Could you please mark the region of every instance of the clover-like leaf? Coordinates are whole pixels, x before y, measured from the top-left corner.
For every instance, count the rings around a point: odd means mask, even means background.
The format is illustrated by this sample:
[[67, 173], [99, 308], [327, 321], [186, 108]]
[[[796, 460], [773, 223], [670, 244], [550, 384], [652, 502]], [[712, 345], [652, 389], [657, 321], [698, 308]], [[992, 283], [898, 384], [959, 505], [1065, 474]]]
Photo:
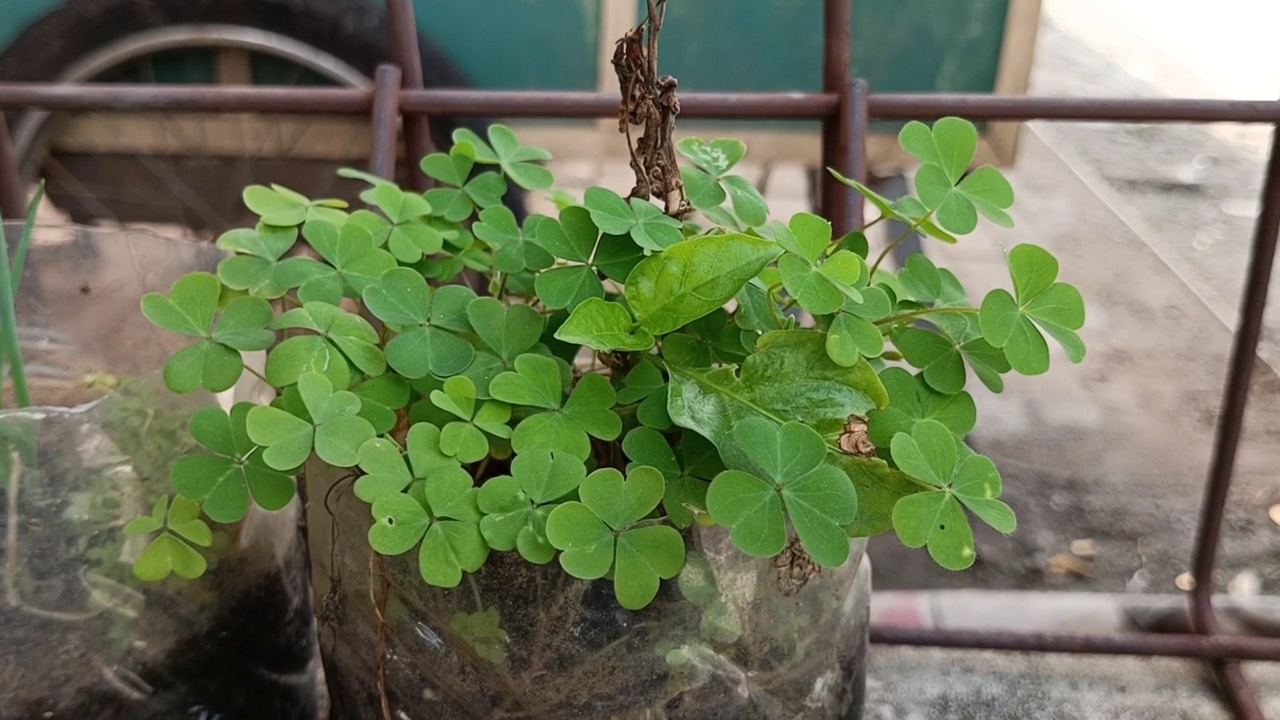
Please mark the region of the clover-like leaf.
[[173, 574], [188, 580], [199, 578], [207, 570], [207, 560], [193, 546], [210, 547], [213, 540], [209, 527], [199, 518], [200, 506], [192, 500], [177, 495], [170, 504], [167, 497], [158, 499], [146, 524], [135, 521], [125, 530], [131, 534], [146, 534], [164, 528], [163, 532], [149, 543], [133, 566], [134, 576], [146, 582], [158, 582]]
[[[272, 324], [273, 329], [304, 329], [318, 334], [329, 346], [323, 354], [337, 362], [349, 362], [367, 376], [376, 377], [385, 373], [386, 364], [382, 351], [378, 348], [379, 335], [371, 324], [361, 316], [325, 302], [305, 302], [302, 307], [292, 309], [279, 316]], [[296, 355], [274, 352], [268, 356], [266, 371], [267, 380], [277, 387], [293, 384], [307, 365], [292, 361]], [[325, 373], [333, 380], [332, 373]]]
[[297, 288], [312, 278], [333, 274], [332, 269], [309, 257], [296, 257], [281, 259], [295, 244], [298, 236], [298, 228], [261, 225], [255, 229], [241, 228], [228, 231], [219, 237], [216, 243], [219, 248], [236, 253], [220, 262], [217, 271], [218, 278], [228, 288], [245, 291], [252, 296], [269, 300], [279, 298], [291, 289]]
[[1057, 281], [1058, 263], [1048, 252], [1034, 245], [1020, 244], [1009, 251], [1008, 260], [1016, 295], [997, 289], [989, 293], [983, 301], [979, 317], [983, 337], [993, 346], [1002, 350], [1011, 368], [1025, 375], [1041, 374], [1049, 369], [1048, 346], [1041, 332], [1049, 334], [1062, 346], [1071, 362], [1078, 363], [1084, 359], [1085, 345], [1076, 332], [1083, 327], [1085, 316], [1084, 304], [1079, 292], [1074, 286]]
[[397, 555], [407, 552], [420, 542], [419, 561], [420, 573], [428, 584], [443, 587], [456, 587], [461, 581], [463, 573], [476, 571], [487, 559], [489, 548], [477, 528], [480, 515], [476, 505], [476, 490], [470, 475], [455, 465], [435, 469], [429, 481], [420, 486], [416, 497], [411, 486], [410, 492], [388, 492], [377, 497], [371, 509], [375, 521], [369, 532], [369, 541], [374, 550], [385, 555]]
[[461, 222], [469, 218], [476, 209], [499, 206], [507, 189], [506, 181], [499, 174], [491, 172], [480, 173], [472, 177], [472, 169], [476, 162], [476, 150], [473, 145], [464, 142], [455, 144], [447, 154], [437, 152], [421, 160], [420, 166], [424, 173], [450, 187], [439, 187], [428, 190], [424, 197], [437, 214], [451, 222]]
[[473, 613], [458, 612], [450, 619], [450, 628], [465, 640], [468, 645], [476, 655], [492, 663], [498, 664], [503, 662], [506, 657], [505, 647], [509, 640], [507, 632], [501, 627], [497, 606], [484, 608]]
[[511, 362], [518, 356], [532, 349], [540, 339], [545, 325], [545, 319], [530, 306], [522, 304], [504, 305], [498, 300], [486, 297], [473, 300], [467, 305], [467, 315], [474, 332], [505, 362]]
[[600, 351], [642, 351], [653, 347], [655, 340], [652, 334], [637, 325], [630, 312], [620, 304], [593, 297], [585, 300], [575, 307], [566, 321], [555, 333], [554, 337], [563, 341], [587, 346]]
[[880, 377], [891, 399], [887, 407], [871, 411], [868, 415], [869, 437], [876, 446], [887, 447], [896, 433], [910, 433], [917, 422], [929, 419], [940, 422], [955, 434], [962, 436], [972, 431], [976, 421], [976, 407], [969, 393], [944, 394], [935, 390], [919, 375], [913, 375], [903, 368], [891, 367], [881, 371]]
[[476, 462], [490, 454], [490, 436], [506, 439], [511, 437], [512, 430], [507, 424], [511, 416], [511, 407], [501, 402], [489, 401], [476, 408], [476, 387], [471, 379], [456, 375], [446, 380], [442, 390], [432, 390], [429, 397], [433, 404], [457, 418], [441, 427], [440, 448], [445, 454], [456, 458], [463, 463]]
[[535, 407], [545, 410], [522, 419], [511, 437], [513, 449], [518, 453], [546, 449], [568, 453], [584, 460], [590, 455], [590, 436], [605, 440], [615, 440], [621, 433], [621, 420], [612, 409], [616, 401], [616, 392], [604, 376], [592, 373], [582, 377], [568, 399], [562, 403], [564, 385], [557, 361], [543, 356], [528, 354], [516, 358], [514, 370], [496, 376], [489, 387], [494, 398], [511, 404]]
[[642, 359], [628, 373], [623, 379], [622, 388], [617, 391], [617, 400], [619, 405], [637, 404], [636, 417], [643, 425], [663, 431], [671, 427], [672, 422], [667, 410], [667, 383], [662, 373], [654, 363], [647, 359]]
[[1004, 385], [999, 373], [1007, 372], [1009, 368], [1003, 353], [978, 336], [960, 344], [947, 334], [914, 328], [896, 327], [889, 336], [908, 363], [923, 370], [923, 378], [931, 387], [944, 394], [955, 394], [962, 390], [967, 381], [966, 360], [984, 383], [994, 391], [999, 391]]
[[519, 225], [513, 213], [502, 204], [482, 209], [477, 217], [479, 221], [471, 227], [476, 237], [495, 251], [494, 268], [500, 272], [516, 273], [546, 269], [554, 263], [554, 258], [535, 240], [534, 219], [540, 216], [532, 216], [526, 220], [523, 230]]
[[993, 463], [986, 457], [973, 453], [963, 446], [946, 426], [935, 420], [921, 420], [915, 424], [910, 433], [900, 432], [891, 441], [892, 456], [902, 470], [938, 489], [902, 497], [893, 509], [893, 526], [903, 544], [915, 548], [927, 546], [930, 554], [941, 566], [953, 570], [962, 570], [972, 565], [976, 556], [971, 528], [963, 508], [968, 509], [999, 532], [1008, 533], [1015, 529], [1016, 521], [1012, 510], [1000, 500], [1001, 481]]
[[286, 187], [274, 184], [269, 187], [261, 185], [249, 185], [242, 193], [242, 198], [246, 207], [261, 217], [263, 223], [270, 226], [291, 227], [300, 225], [309, 220], [322, 220], [339, 223], [346, 215], [340, 210], [348, 206], [345, 201], [333, 199], [312, 200]]
[[449, 285], [433, 290], [421, 275], [409, 268], [395, 268], [384, 273], [376, 284], [366, 287], [363, 296], [366, 306], [377, 317], [387, 323], [400, 328], [400, 332], [385, 346], [387, 364], [402, 376], [412, 379], [425, 377], [429, 374], [446, 377], [461, 373], [475, 357], [475, 348], [454, 333], [470, 330], [467, 314], [468, 304], [477, 297], [471, 289], [458, 285]]
[[978, 133], [973, 124], [960, 118], [946, 117], [937, 121], [931, 129], [919, 122], [908, 123], [900, 132], [899, 139], [902, 147], [921, 161], [922, 165], [916, 175], [915, 183], [919, 199], [928, 210], [936, 212], [937, 223], [944, 229], [957, 234], [966, 234], [975, 230], [978, 211], [997, 224], [1006, 227], [1012, 227], [1012, 220], [1005, 211], [1013, 204], [1013, 192], [1007, 181], [996, 167], [985, 166], [966, 174], [977, 148]]
[[678, 152], [712, 177], [719, 178], [729, 172], [746, 154], [746, 145], [738, 139], [714, 139], [709, 143], [698, 137], [681, 138], [676, 147]]
[[744, 553], [757, 556], [774, 556], [784, 549], [787, 538], [783, 507], [802, 544], [817, 563], [825, 567], [839, 567], [848, 560], [849, 538], [842, 528], [857, 518], [857, 494], [848, 476], [843, 471], [824, 463], [828, 447], [816, 431], [798, 422], [788, 422], [780, 426], [760, 417], [748, 417], [735, 427], [733, 433], [739, 452], [725, 459], [732, 469], [721, 473], [713, 480], [706, 497], [708, 512], [717, 523], [731, 528], [731, 539]]
[[192, 272], [172, 284], [169, 296], [154, 292], [144, 295], [141, 302], [142, 311], [149, 321], [166, 330], [201, 339], [201, 341], [180, 350], [167, 363], [164, 372], [165, 383], [174, 392], [187, 393], [201, 387], [211, 392], [221, 392], [233, 386], [244, 370], [240, 352], [266, 349], [275, 341], [275, 334], [266, 328], [272, 318], [271, 308], [264, 299], [252, 297], [238, 297], [217, 314], [222, 285], [216, 276], [206, 272]]
[[284, 507], [294, 498], [295, 484], [293, 476], [269, 467], [262, 459], [261, 448], [249, 439], [245, 425], [252, 403], [243, 402], [233, 405], [230, 415], [217, 406], [204, 407], [193, 415], [189, 427], [192, 436], [214, 455], [189, 455], [179, 458], [172, 467], [171, 478], [175, 489], [185, 497], [203, 502], [203, 510], [210, 519], [222, 523], [234, 523], [244, 518], [249, 508], [250, 498], [263, 509], [274, 511]]
[[726, 234], [701, 237], [683, 241], [639, 263], [627, 279], [625, 297], [640, 325], [654, 335], [667, 334], [722, 307], [781, 252], [775, 243], [760, 238], [739, 234]]
[[604, 287], [595, 270], [587, 265], [570, 265], [553, 268], [539, 273], [536, 278], [534, 287], [538, 297], [547, 308], [556, 309], [566, 308], [571, 310], [581, 303], [591, 298], [602, 298], [604, 294]]
[[541, 190], [549, 188], [555, 182], [551, 172], [536, 163], [551, 159], [551, 154], [543, 149], [521, 145], [512, 131], [504, 125], [494, 124], [488, 127], [488, 143], [483, 140], [468, 128], [460, 128], [454, 131], [453, 140], [459, 144], [465, 143], [474, 149], [476, 163], [498, 164], [510, 180], [526, 190]]
[[565, 454], [543, 450], [517, 455], [511, 465], [511, 475], [494, 477], [485, 482], [478, 495], [479, 508], [485, 515], [480, 522], [480, 529], [486, 540], [493, 549], [504, 551], [515, 549], [528, 561], [537, 564], [547, 564], [554, 556], [555, 550], [546, 538], [546, 518], [554, 508], [553, 503], [574, 491], [587, 476], [585, 465], [578, 458]]
[[709, 480], [724, 469], [717, 452], [712, 444], [695, 433], [683, 432], [679, 445], [679, 456], [663, 434], [652, 428], [642, 426], [631, 430], [623, 440], [623, 451], [632, 461], [627, 467], [651, 466], [663, 473], [665, 484], [663, 499], [663, 507], [672, 523], [678, 528], [687, 528], [706, 513], [706, 494]]
[[624, 479], [622, 473], [612, 468], [597, 470], [587, 477], [578, 488], [581, 501], [570, 501], [555, 508], [547, 519], [547, 536], [552, 545], [561, 550], [560, 563], [570, 575], [583, 579], [597, 579], [613, 570], [615, 597], [624, 608], [638, 610], [648, 605], [656, 595], [661, 580], [674, 578], [683, 567], [685, 558], [684, 544], [678, 532], [671, 527], [656, 525], [631, 527], [653, 511], [663, 495], [662, 474], [652, 467], [636, 467]]
[[369, 229], [356, 222], [349, 221], [339, 225], [323, 221], [309, 221], [302, 227], [302, 234], [307, 241], [335, 271], [327, 277], [321, 276], [309, 280], [299, 289], [300, 295], [309, 292], [320, 294], [315, 288], [316, 284], [335, 283], [343, 296], [358, 299], [365, 288], [378, 281], [382, 274], [397, 265], [395, 258], [387, 251], [376, 246], [374, 235]]
[[403, 492], [414, 480], [424, 480], [437, 471], [460, 468], [459, 460], [444, 453], [441, 447], [441, 430], [430, 423], [419, 423], [412, 426], [406, 436], [406, 452], [389, 439], [377, 438], [368, 440], [359, 448], [359, 467], [365, 473], [354, 483], [354, 493], [363, 501], [371, 503], [384, 494]]
[[358, 414], [361, 400], [354, 394], [345, 390], [335, 391], [329, 379], [319, 373], [309, 372], [299, 376], [297, 384], [301, 399], [311, 419], [311, 423], [281, 409], [271, 406], [254, 406], [246, 415], [246, 427], [249, 439], [266, 449], [262, 457], [266, 465], [277, 470], [291, 470], [301, 465], [309, 456], [313, 446], [318, 457], [325, 462], [338, 467], [352, 467], [358, 463], [360, 446], [375, 435], [372, 425]]

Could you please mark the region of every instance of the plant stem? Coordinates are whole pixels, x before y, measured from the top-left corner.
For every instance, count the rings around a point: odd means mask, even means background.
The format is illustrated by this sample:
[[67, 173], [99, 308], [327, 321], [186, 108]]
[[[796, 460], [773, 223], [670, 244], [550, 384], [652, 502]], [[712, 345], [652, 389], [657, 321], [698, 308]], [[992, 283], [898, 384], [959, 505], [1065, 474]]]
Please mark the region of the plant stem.
[[782, 288], [781, 283], [776, 283], [766, 289], [766, 299], [769, 310], [772, 317], [780, 328], [785, 324], [778, 306], [778, 302], [774, 297], [774, 292]]
[[884, 248], [870, 268], [869, 275], [873, 275], [884, 260], [897, 246], [910, 237], [929, 219], [932, 214], [931, 211], [920, 218], [908, 228], [908, 230], [893, 240], [888, 246]]
[[270, 382], [260, 373], [248, 365], [247, 364], [243, 366], [245, 371], [246, 371], [260, 380], [264, 383], [270, 386]]
[[[31, 403], [30, 394], [20, 353], [15, 304], [15, 292], [12, 281], [12, 269], [9, 258], [9, 243], [0, 217], [0, 332], [3, 336], [0, 340], [3, 344], [3, 356], [9, 358], [16, 402], [18, 407], [27, 407]], [[19, 245], [25, 244], [20, 238]]]
[[877, 320], [872, 323], [878, 326], [891, 325], [900, 322], [918, 317], [934, 314], [944, 314], [948, 313], [961, 314], [976, 314], [980, 311], [979, 308], [966, 307], [934, 307], [902, 313]]
[[15, 250], [12, 266], [12, 286], [15, 297], [20, 287], [27, 254], [31, 243], [36, 219], [36, 210], [45, 195], [45, 183], [43, 179], [38, 183], [36, 192], [28, 208], [27, 217], [22, 235]]

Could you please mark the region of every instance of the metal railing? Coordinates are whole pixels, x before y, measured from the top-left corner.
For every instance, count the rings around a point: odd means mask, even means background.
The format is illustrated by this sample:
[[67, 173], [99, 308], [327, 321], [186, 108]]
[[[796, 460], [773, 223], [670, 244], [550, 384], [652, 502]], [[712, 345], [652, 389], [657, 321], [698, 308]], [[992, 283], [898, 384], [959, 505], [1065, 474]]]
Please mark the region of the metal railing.
[[[1274, 131], [1238, 325], [1200, 513], [1193, 558], [1194, 589], [1188, 594], [1194, 633], [1149, 635], [1126, 633], [1105, 635], [885, 627], [871, 627], [869, 636], [874, 643], [1009, 651], [1201, 658], [1211, 664], [1229, 707], [1242, 720], [1264, 719], [1256, 693], [1241, 672], [1240, 660], [1280, 660], [1280, 639], [1222, 634], [1211, 600], [1213, 574], [1261, 330], [1280, 223], [1280, 101], [1233, 101], [1178, 99], [1055, 98], [941, 94], [872, 94], [864, 81], [851, 77], [850, 57], [852, 19], [851, 0], [825, 0], [823, 93], [688, 93], [680, 95], [682, 117], [712, 119], [821, 120], [823, 163], [850, 177], [866, 180], [866, 137], [871, 120], [932, 119], [953, 114], [975, 121], [1019, 120], [1200, 123], [1225, 122], [1272, 124]], [[308, 112], [370, 116], [373, 137], [369, 169], [380, 176], [393, 177], [401, 126], [410, 158], [429, 152], [428, 122], [431, 116], [497, 116], [517, 118], [603, 118], [617, 115], [619, 98], [612, 94], [587, 92], [514, 92], [424, 89], [412, 0], [387, 0], [394, 62], [378, 68], [373, 89], [0, 83], [0, 111], [19, 109], [74, 111]], [[862, 199], [824, 172], [820, 194], [822, 209], [838, 237], [862, 224]], [[26, 212], [18, 161], [6, 124], [0, 119], [0, 208], [9, 219]], [[426, 178], [415, 173], [414, 185], [425, 185]]]

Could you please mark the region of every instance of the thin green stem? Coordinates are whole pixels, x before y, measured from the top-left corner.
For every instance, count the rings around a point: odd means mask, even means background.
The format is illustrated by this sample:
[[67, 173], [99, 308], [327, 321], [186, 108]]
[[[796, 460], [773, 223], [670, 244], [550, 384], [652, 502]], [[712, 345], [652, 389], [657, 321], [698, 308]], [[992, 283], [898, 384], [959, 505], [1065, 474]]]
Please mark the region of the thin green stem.
[[910, 226], [907, 231], [897, 237], [886, 247], [881, 252], [870, 268], [870, 275], [873, 275], [885, 259], [897, 246], [916, 233], [917, 230], [928, 220], [932, 213], [927, 213]]
[[874, 324], [878, 326], [891, 325], [900, 322], [918, 317], [936, 314], [977, 314], [980, 308], [966, 307], [935, 307], [901, 313], [874, 321]]
[[778, 306], [778, 302], [774, 297], [774, 293], [782, 287], [782, 283], [775, 283], [766, 289], [766, 300], [771, 315], [776, 324], [781, 327], [785, 324]]
[[270, 386], [271, 384], [265, 377], [265, 376], [254, 369], [248, 365], [244, 365], [244, 370], [248, 372], [260, 380], [264, 383]]
[[[28, 407], [31, 403], [29, 389], [20, 352], [15, 304], [16, 298], [12, 281], [13, 269], [10, 264], [9, 246], [7, 235], [3, 229], [3, 218], [0, 216], [0, 336], [0, 341], [3, 345], [3, 356], [10, 360], [10, 374], [13, 380], [15, 400], [18, 407]], [[19, 239], [19, 247], [29, 242], [29, 223], [23, 237]]]
[[33, 235], [36, 218], [36, 211], [45, 194], [45, 183], [42, 179], [37, 186], [36, 192], [29, 206], [23, 233], [15, 250], [12, 266], [12, 285], [15, 297], [20, 287], [26, 259]]

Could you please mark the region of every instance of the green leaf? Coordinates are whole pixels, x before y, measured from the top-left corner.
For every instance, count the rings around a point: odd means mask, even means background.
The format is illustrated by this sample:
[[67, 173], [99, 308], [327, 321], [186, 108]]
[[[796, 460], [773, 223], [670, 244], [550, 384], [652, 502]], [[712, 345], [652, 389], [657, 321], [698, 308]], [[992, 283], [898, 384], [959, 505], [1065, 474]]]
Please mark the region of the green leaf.
[[[615, 440], [621, 433], [621, 420], [612, 409], [616, 401], [615, 390], [604, 376], [592, 373], [582, 377], [563, 407], [532, 415], [521, 421], [512, 435], [512, 447], [518, 454], [543, 449], [568, 453], [584, 460], [589, 457], [591, 449], [589, 436], [608, 441]], [[499, 375], [491, 388], [498, 386]], [[496, 389], [493, 396], [502, 400]], [[516, 360], [518, 372], [520, 358]]]
[[617, 402], [621, 405], [630, 405], [644, 400], [667, 385], [661, 371], [653, 362], [647, 359], [641, 359], [627, 374], [623, 380], [622, 387], [617, 393]]
[[586, 478], [586, 469], [580, 460], [571, 456], [542, 451], [518, 455], [512, 462], [512, 475], [492, 478], [481, 487], [478, 498], [480, 510], [486, 515], [480, 520], [480, 528], [487, 542], [496, 550], [517, 549], [524, 558], [536, 564], [545, 564], [554, 557], [554, 549], [546, 538], [546, 517], [550, 511], [548, 504], [571, 493]]
[[174, 354], [166, 364], [163, 375], [166, 386], [176, 393], [188, 393], [200, 388], [213, 392], [221, 392], [230, 388], [238, 381], [243, 370], [243, 363], [239, 353], [224, 345], [211, 341], [203, 341], [186, 347]]
[[1027, 376], [1047, 372], [1049, 365], [1048, 346], [1041, 332], [1048, 333], [1064, 347], [1070, 360], [1077, 363], [1084, 358], [1084, 345], [1075, 332], [1083, 327], [1085, 314], [1083, 301], [1078, 290], [1070, 285], [1055, 281], [1058, 273], [1058, 263], [1048, 252], [1034, 245], [1021, 244], [1009, 251], [1008, 260], [1017, 298], [1002, 290], [994, 290], [984, 298], [979, 317], [983, 337], [993, 346], [1002, 350], [1011, 368]]
[[359, 451], [359, 466], [364, 473], [355, 483], [353, 490], [357, 497], [367, 503], [372, 503], [384, 495], [399, 493], [405, 489], [413, 479], [399, 447], [392, 441], [382, 438], [375, 438], [364, 442]]
[[654, 338], [648, 331], [637, 327], [630, 313], [620, 304], [593, 297], [584, 301], [574, 309], [567, 320], [555, 333], [555, 337], [560, 340], [590, 347], [599, 351], [644, 351], [654, 346]]
[[501, 204], [482, 209], [478, 216], [479, 221], [472, 226], [475, 236], [495, 250], [495, 268], [501, 272], [517, 273], [529, 270], [534, 271], [551, 267], [555, 260], [545, 249], [534, 240], [533, 226], [529, 220], [523, 230], [519, 227], [512, 211]]
[[497, 664], [504, 662], [506, 655], [505, 647], [509, 639], [506, 631], [501, 628], [499, 615], [497, 607], [491, 607], [472, 613], [457, 612], [450, 620], [450, 628], [463, 637], [476, 655], [490, 662]]
[[537, 276], [535, 282], [535, 290], [539, 298], [548, 308], [555, 309], [565, 308], [572, 309], [589, 298], [604, 298], [604, 288], [595, 270], [588, 265], [574, 265], [558, 267], [544, 271]]
[[169, 331], [195, 337], [208, 337], [221, 293], [221, 285], [216, 276], [206, 272], [193, 272], [182, 277], [173, 284], [167, 297], [159, 293], [147, 293], [141, 300], [142, 312], [150, 322]]
[[584, 204], [592, 221], [601, 232], [612, 235], [628, 235], [638, 222], [635, 210], [622, 197], [610, 190], [600, 187], [591, 187], [584, 192]]
[[734, 213], [746, 224], [753, 227], [764, 225], [768, 219], [768, 207], [763, 197], [755, 187], [743, 177], [734, 175], [728, 175], [720, 178], [730, 198]]
[[596, 249], [594, 259], [594, 266], [609, 279], [617, 283], [625, 283], [626, 279], [638, 264], [644, 259], [645, 255], [642, 249], [628, 237], [624, 237], [612, 235], [603, 235]]
[[245, 425], [252, 403], [242, 402], [234, 405], [230, 416], [218, 406], [204, 407], [194, 415], [190, 424], [192, 435], [205, 446], [219, 455], [190, 455], [179, 458], [173, 466], [171, 477], [175, 489], [187, 498], [203, 501], [203, 511], [215, 522], [232, 523], [243, 519], [248, 512], [250, 495], [260, 507], [272, 511], [282, 509], [294, 498], [295, 484], [292, 476], [272, 469], [264, 463], [256, 445], [249, 439]]
[[203, 556], [193, 548], [169, 532], [165, 532], [156, 538], [149, 544], [135, 563], [133, 569], [135, 576], [146, 582], [158, 582], [173, 574], [185, 579], [196, 579], [203, 575], [207, 568], [207, 563]]
[[919, 548], [927, 545], [930, 556], [941, 566], [947, 569], [957, 571], [967, 569], [977, 559], [971, 527], [959, 503], [952, 494], [944, 491], [932, 491], [909, 495], [899, 500], [893, 511], [893, 524], [900, 541], [908, 547]]
[[868, 320], [849, 313], [839, 313], [833, 319], [826, 338], [826, 348], [829, 356], [833, 362], [844, 367], [854, 367], [861, 358], [872, 358], [880, 356], [884, 349], [884, 338], [879, 329]]
[[545, 356], [525, 353], [514, 360], [514, 371], [503, 372], [493, 379], [490, 385], [490, 393], [496, 399], [515, 405], [521, 405], [552, 410], [557, 410], [561, 407], [564, 388], [559, 368], [555, 360]]
[[[492, 154], [508, 178], [526, 190], [543, 190], [552, 186], [555, 180], [549, 171], [534, 163], [551, 159], [551, 154], [545, 150], [521, 145], [509, 128], [500, 124], [489, 125], [488, 134], [489, 142], [492, 147]], [[454, 141], [466, 141], [475, 145], [477, 161], [487, 162], [487, 154], [482, 151], [489, 149], [475, 135], [465, 128], [461, 128], [454, 133]]]
[[270, 261], [276, 261], [283, 257], [296, 243], [298, 232], [295, 227], [276, 227], [262, 225], [256, 228], [240, 228], [227, 231], [216, 240], [216, 245], [221, 249]]
[[623, 532], [617, 539], [614, 585], [616, 599], [622, 607], [631, 610], [639, 610], [649, 605], [656, 596], [662, 579], [670, 579], [676, 577], [684, 566], [685, 558], [685, 543], [677, 530], [666, 526], [650, 526]]
[[571, 501], [556, 507], [547, 518], [546, 529], [548, 540], [556, 548], [561, 549], [560, 564], [568, 574], [579, 579], [592, 580], [604, 577], [614, 565], [615, 538], [613, 531], [581, 502]]
[[904, 471], [934, 486], [937, 490], [904, 497], [893, 508], [893, 525], [903, 543], [910, 547], [928, 546], [930, 554], [942, 567], [954, 570], [966, 569], [974, 562], [975, 554], [972, 532], [961, 505], [965, 506], [1000, 532], [1012, 532], [1016, 524], [1012, 511], [998, 499], [1001, 489], [1001, 481], [993, 463], [986, 457], [974, 454], [963, 447], [945, 426], [933, 419], [916, 422], [910, 433], [897, 433], [892, 440], [892, 457]]
[[952, 185], [958, 182], [972, 161], [977, 149], [978, 134], [975, 126], [968, 121], [955, 117], [944, 117], [934, 123], [932, 130], [919, 121], [909, 123], [900, 131], [899, 141], [903, 148], [923, 163], [936, 165]]
[[770, 484], [748, 473], [735, 470], [726, 470], [715, 477], [707, 493], [708, 512], [716, 523], [731, 528], [731, 538], [735, 546], [744, 553], [756, 557], [772, 557], [780, 553], [786, 545], [787, 533], [781, 494]]
[[474, 358], [476, 349], [453, 332], [468, 330], [466, 308], [476, 295], [466, 287], [451, 285], [432, 290], [420, 274], [407, 268], [396, 268], [386, 272], [377, 284], [366, 287], [363, 296], [367, 307], [377, 318], [404, 329], [386, 345], [386, 362], [398, 373], [407, 378], [416, 379], [432, 374], [441, 377], [456, 375], [466, 368]]
[[827, 315], [835, 312], [842, 307], [845, 297], [841, 291], [827, 276], [798, 256], [789, 253], [778, 260], [778, 268], [784, 286], [789, 294], [806, 310], [815, 315]]
[[948, 395], [934, 390], [919, 375], [912, 375], [904, 369], [895, 367], [886, 369], [879, 374], [891, 398], [887, 408], [872, 411], [868, 414], [869, 436], [873, 443], [881, 447], [887, 447], [896, 433], [910, 433], [918, 421], [929, 419], [939, 421], [952, 432], [962, 437], [972, 431], [976, 422], [976, 408], [972, 397], [966, 392]]
[[833, 445], [851, 416], [865, 416], [871, 409], [885, 407], [888, 396], [875, 373], [865, 360], [850, 368], [841, 367], [827, 358], [824, 334], [810, 329], [768, 332], [760, 338], [755, 351], [743, 364], [740, 373], [731, 367], [715, 369], [668, 367], [671, 374], [669, 411], [676, 424], [711, 439], [723, 453], [733, 427], [745, 418], [759, 416], [780, 423], [795, 420], [815, 429]]
[[651, 427], [637, 427], [629, 432], [623, 442], [623, 450], [632, 461], [628, 466], [628, 470], [641, 466], [652, 466], [663, 474], [665, 482], [663, 506], [673, 524], [678, 528], [690, 527], [698, 515], [706, 513], [705, 497], [708, 483], [703, 478], [709, 479], [723, 469], [713, 445], [694, 433], [684, 433], [681, 442], [681, 460], [677, 459], [675, 452], [663, 435]]
[[831, 242], [832, 232], [830, 223], [818, 216], [810, 213], [797, 213], [790, 221], [787, 232], [779, 233], [778, 242], [784, 249], [804, 260], [810, 265], [816, 265], [824, 255]]
[[630, 228], [630, 236], [639, 247], [656, 252], [660, 252], [684, 239], [681, 229], [683, 224], [678, 220], [665, 214], [650, 201], [631, 197], [630, 203], [635, 215], [635, 225]]
[[265, 377], [273, 387], [282, 388], [296, 383], [299, 377], [308, 372], [324, 373], [335, 387], [345, 387], [350, 383], [351, 371], [348, 363], [335, 346], [319, 336], [297, 336], [286, 339], [269, 352], [265, 369]]
[[663, 496], [664, 482], [662, 475], [657, 469], [642, 465], [629, 472], [625, 480], [623, 474], [614, 468], [602, 468], [590, 474], [580, 485], [578, 489], [580, 499], [594, 514], [614, 530], [622, 530], [644, 518], [656, 508]]
[[406, 494], [397, 492], [382, 495], [373, 502], [371, 511], [375, 521], [368, 533], [368, 540], [373, 549], [383, 555], [398, 555], [409, 551], [422, 539], [431, 523], [431, 519], [426, 510], [418, 501]]
[[433, 523], [426, 533], [419, 555], [419, 567], [421, 575], [428, 584], [446, 588], [458, 587], [464, 572], [473, 572], [483, 565], [488, 556], [489, 550], [475, 522], [464, 522], [446, 520]]
[[689, 202], [695, 209], [702, 210], [717, 208], [725, 202], [727, 195], [718, 179], [697, 168], [682, 167], [680, 171]]
[[359, 298], [365, 288], [377, 282], [386, 271], [396, 267], [396, 260], [389, 252], [377, 247], [372, 232], [356, 223], [348, 222], [340, 226], [324, 221], [308, 221], [302, 228], [303, 236], [334, 270], [337, 277], [342, 283], [345, 297]]
[[781, 552], [787, 540], [782, 517], [783, 505], [801, 542], [816, 562], [825, 567], [838, 567], [848, 560], [849, 542], [843, 528], [857, 518], [857, 494], [848, 476], [839, 469], [825, 464], [827, 448], [820, 435], [802, 423], [788, 422], [780, 426], [761, 417], [748, 417], [732, 430], [737, 450], [726, 459], [733, 468], [716, 476], [707, 492], [707, 510], [715, 522], [732, 528], [731, 537], [744, 553], [770, 557]]
[[654, 335], [666, 334], [721, 307], [741, 291], [743, 286], [779, 255], [780, 249], [769, 241], [741, 234], [707, 236], [683, 241], [641, 262], [627, 279], [626, 300], [642, 326]]
[[677, 151], [711, 176], [719, 178], [733, 168], [745, 156], [747, 149], [745, 143], [734, 139], [715, 139], [709, 143], [698, 137], [685, 137], [677, 143]]
[[600, 232], [594, 223], [591, 215], [585, 207], [571, 206], [561, 211], [558, 220], [549, 219], [539, 223], [536, 229], [536, 236], [540, 245], [553, 255], [563, 259], [586, 264], [591, 259], [600, 236]]

